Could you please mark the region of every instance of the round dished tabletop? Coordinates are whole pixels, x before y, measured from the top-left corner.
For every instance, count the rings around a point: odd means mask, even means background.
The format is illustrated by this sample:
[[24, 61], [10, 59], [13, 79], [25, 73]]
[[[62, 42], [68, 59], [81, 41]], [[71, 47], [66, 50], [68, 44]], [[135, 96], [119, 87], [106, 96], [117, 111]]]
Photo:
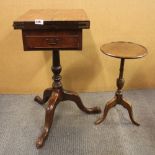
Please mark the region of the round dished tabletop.
[[144, 46], [140, 45], [130, 42], [127, 42], [119, 41], [117, 42], [113, 42], [106, 44], [102, 45], [100, 49], [103, 53], [109, 56], [117, 58], [131, 59], [135, 59], [143, 57], [147, 54], [147, 50]]

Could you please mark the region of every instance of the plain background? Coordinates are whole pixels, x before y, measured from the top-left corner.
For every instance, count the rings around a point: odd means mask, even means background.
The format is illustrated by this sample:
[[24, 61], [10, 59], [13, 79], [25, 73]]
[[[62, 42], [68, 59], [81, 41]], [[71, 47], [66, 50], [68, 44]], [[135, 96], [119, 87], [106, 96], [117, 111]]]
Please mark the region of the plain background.
[[61, 74], [63, 78], [63, 84], [66, 89], [88, 92], [104, 91], [115, 90], [115, 81], [118, 75], [119, 63], [118, 59], [111, 58], [102, 54], [99, 49], [102, 44], [114, 41], [130, 41], [141, 44], [148, 49], [149, 53], [145, 58], [137, 60], [127, 60], [125, 67], [125, 89], [150, 88], [155, 88], [155, 68], [154, 70], [155, 62], [155, 15], [155, 4], [153, 0], [118, 0], [120, 1], [112, 0], [76, 0], [39, 0], [35, 1], [29, 0], [7, 0], [1, 1], [0, 8], [0, 93], [33, 93], [40, 92], [51, 85], [51, 74], [50, 70], [51, 64], [51, 52], [23, 52], [22, 39], [21, 30], [14, 30], [12, 25], [13, 21], [30, 9], [45, 9], [49, 8], [54, 9], [84, 9], [88, 16], [91, 22], [91, 28], [83, 31], [83, 51], [62, 51], [61, 56], [61, 62], [63, 69]]

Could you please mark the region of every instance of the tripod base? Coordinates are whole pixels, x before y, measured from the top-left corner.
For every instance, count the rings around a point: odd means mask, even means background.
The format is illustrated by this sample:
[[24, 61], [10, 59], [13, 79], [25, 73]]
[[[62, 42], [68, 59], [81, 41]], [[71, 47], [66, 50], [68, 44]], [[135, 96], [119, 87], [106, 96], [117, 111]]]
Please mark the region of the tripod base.
[[85, 107], [77, 93], [69, 91], [64, 90], [61, 88], [49, 88], [45, 90], [43, 94], [43, 99], [42, 99], [38, 96], [37, 96], [33, 99], [38, 103], [42, 105], [46, 103], [48, 100], [48, 105], [46, 109], [45, 118], [45, 122], [43, 130], [40, 135], [36, 142], [36, 146], [37, 148], [41, 148], [44, 144], [47, 137], [48, 137], [49, 131], [52, 125], [54, 113], [57, 105], [58, 105], [59, 102], [68, 100], [72, 101], [77, 105], [80, 110], [88, 114], [96, 114], [101, 112], [101, 109], [99, 107], [87, 108]]
[[128, 102], [124, 100], [122, 96], [115, 96], [113, 99], [108, 102], [107, 103], [104, 110], [102, 117], [98, 119], [95, 123], [96, 125], [99, 124], [104, 121], [108, 113], [108, 112], [110, 109], [118, 104], [122, 105], [125, 109], [126, 108], [129, 114], [131, 120], [133, 124], [139, 126], [140, 124], [135, 121], [133, 117], [133, 112], [132, 107]]

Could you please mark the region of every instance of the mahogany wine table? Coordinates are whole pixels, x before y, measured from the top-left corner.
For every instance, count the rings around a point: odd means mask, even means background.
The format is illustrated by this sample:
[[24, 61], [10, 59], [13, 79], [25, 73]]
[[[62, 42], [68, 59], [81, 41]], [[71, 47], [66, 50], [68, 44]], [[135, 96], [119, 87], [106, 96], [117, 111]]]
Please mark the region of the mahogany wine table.
[[117, 42], [113, 42], [105, 44], [101, 46], [101, 50], [104, 54], [115, 58], [119, 58], [120, 60], [120, 68], [119, 77], [118, 77], [116, 82], [117, 86], [117, 90], [115, 94], [114, 98], [107, 102], [106, 106], [105, 106], [103, 114], [95, 123], [95, 124], [99, 124], [104, 121], [107, 115], [109, 110], [113, 107], [119, 104], [120, 105], [121, 105], [126, 109], [127, 109], [131, 120], [133, 124], [139, 126], [139, 123], [136, 122], [133, 117], [133, 112], [132, 107], [123, 97], [122, 89], [124, 85], [124, 81], [125, 82], [123, 78], [124, 69], [125, 59], [136, 59], [144, 57], [147, 53], [147, 49], [144, 46], [136, 44], [137, 43], [119, 41]]

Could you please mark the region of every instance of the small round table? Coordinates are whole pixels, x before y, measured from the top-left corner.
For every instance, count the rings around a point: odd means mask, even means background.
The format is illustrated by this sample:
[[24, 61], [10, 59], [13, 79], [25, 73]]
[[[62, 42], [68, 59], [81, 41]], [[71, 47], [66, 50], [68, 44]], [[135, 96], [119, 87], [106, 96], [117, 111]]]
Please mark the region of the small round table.
[[114, 42], [106, 44], [101, 46], [100, 50], [105, 54], [112, 57], [121, 59], [120, 64], [120, 69], [119, 76], [116, 83], [117, 85], [117, 90], [113, 99], [107, 102], [102, 117], [98, 119], [95, 123], [95, 124], [99, 124], [104, 121], [106, 117], [108, 112], [110, 109], [118, 104], [122, 105], [123, 107], [127, 109], [131, 120], [133, 124], [134, 124], [138, 126], [141, 125], [135, 121], [133, 117], [133, 114], [132, 107], [128, 102], [124, 100], [122, 92], [122, 90], [124, 83], [123, 75], [124, 69], [125, 59], [136, 59], [144, 57], [147, 53], [147, 49], [143, 46], [130, 42], [126, 42], [121, 41], [117, 42]]

